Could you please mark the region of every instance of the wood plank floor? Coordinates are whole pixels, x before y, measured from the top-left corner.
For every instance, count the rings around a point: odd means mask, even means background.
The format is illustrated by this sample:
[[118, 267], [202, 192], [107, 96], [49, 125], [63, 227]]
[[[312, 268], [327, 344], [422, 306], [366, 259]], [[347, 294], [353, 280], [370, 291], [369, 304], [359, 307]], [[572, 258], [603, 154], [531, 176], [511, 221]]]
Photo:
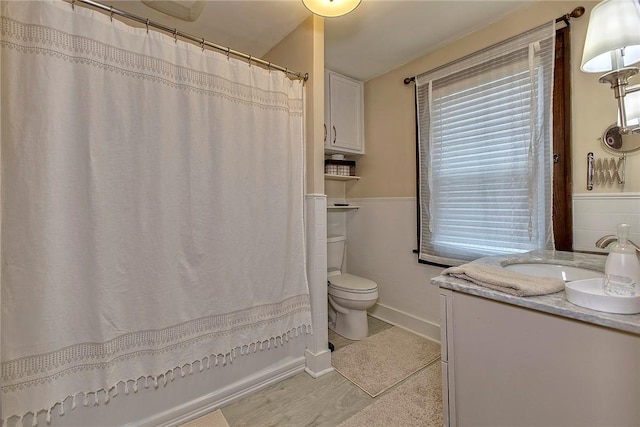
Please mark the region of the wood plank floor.
[[[290, 427], [316, 426], [321, 427], [334, 427], [372, 403], [375, 400], [335, 371], [315, 379], [305, 373], [300, 374], [246, 397], [222, 408], [222, 412], [231, 427], [261, 427], [265, 426]], [[393, 326], [369, 316], [369, 336]], [[329, 341], [333, 343], [336, 350], [354, 342], [329, 331]]]

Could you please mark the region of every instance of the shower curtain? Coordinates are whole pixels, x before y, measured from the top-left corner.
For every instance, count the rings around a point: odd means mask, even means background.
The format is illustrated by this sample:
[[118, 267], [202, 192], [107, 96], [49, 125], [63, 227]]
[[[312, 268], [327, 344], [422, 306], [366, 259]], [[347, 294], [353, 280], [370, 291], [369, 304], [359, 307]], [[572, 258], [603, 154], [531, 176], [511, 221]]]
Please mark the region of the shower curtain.
[[263, 69], [144, 28], [134, 28], [98, 12], [57, 0], [2, 2], [1, 28], [2, 200], [1, 390], [3, 419], [46, 411], [49, 417], [63, 411], [62, 401], [71, 398], [73, 407], [107, 401], [123, 388], [127, 392], [141, 386], [164, 386], [176, 376], [232, 362], [234, 357], [278, 345], [311, 328], [309, 293], [306, 279], [303, 216], [302, 82], [289, 80], [283, 73]]

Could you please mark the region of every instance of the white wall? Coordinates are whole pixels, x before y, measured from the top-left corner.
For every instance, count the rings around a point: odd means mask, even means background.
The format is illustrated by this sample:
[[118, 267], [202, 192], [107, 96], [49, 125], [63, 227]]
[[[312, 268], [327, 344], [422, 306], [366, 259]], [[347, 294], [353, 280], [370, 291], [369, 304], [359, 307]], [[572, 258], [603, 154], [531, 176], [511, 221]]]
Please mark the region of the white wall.
[[[412, 197], [389, 197], [385, 198], [347, 198], [349, 204], [359, 205], [360, 209], [342, 214], [346, 223], [348, 272], [377, 281], [379, 290], [378, 303], [369, 311], [372, 315], [439, 341], [439, 307], [438, 290], [430, 284], [430, 278], [440, 275], [442, 268], [418, 263], [416, 254], [412, 253], [416, 246], [416, 200]], [[615, 225], [623, 221], [632, 225], [631, 239], [640, 245], [640, 193], [628, 194], [579, 193], [574, 195], [573, 202], [574, 224], [574, 250], [608, 253], [596, 248], [594, 242], [605, 234], [615, 234]], [[338, 231], [341, 225], [340, 216], [329, 223]]]
[[[365, 83], [365, 115], [366, 155], [356, 159], [359, 181], [345, 185], [344, 193], [348, 202], [363, 206], [357, 212], [346, 213], [348, 249], [347, 258], [347, 272], [364, 276], [378, 282], [380, 298], [374, 313], [411, 329], [417, 324], [430, 331], [433, 323], [439, 324], [438, 295], [429, 283], [431, 277], [438, 276], [442, 269], [417, 263], [416, 256], [410, 252], [416, 247], [415, 175], [415, 127], [413, 86], [404, 86], [403, 79], [437, 67], [515, 35], [569, 12], [576, 6], [585, 6], [586, 16], [571, 21], [572, 147], [572, 173], [574, 194], [586, 186], [586, 153], [591, 152], [601, 158], [604, 152], [598, 139], [606, 127], [615, 121], [615, 101], [609, 86], [597, 82], [597, 75], [582, 73], [579, 67], [590, 12], [597, 3], [593, 1], [535, 1], [522, 10], [398, 68]], [[614, 199], [596, 199], [585, 204], [584, 196], [578, 195], [574, 200], [574, 241], [578, 250], [596, 251], [594, 243], [602, 234], [615, 234], [615, 225], [625, 212], [636, 213], [640, 202], [637, 198], [624, 199], [623, 206], [615, 206]], [[622, 192], [619, 187], [594, 188], [594, 193], [623, 195], [638, 194], [640, 153], [632, 153], [627, 158], [627, 184]], [[631, 223], [636, 232], [640, 231], [637, 216], [626, 220]]]
[[430, 284], [430, 278], [440, 275], [441, 268], [417, 263], [417, 255], [412, 252], [416, 247], [416, 199], [412, 197], [399, 197], [395, 198], [374, 198], [348, 199], [348, 203], [361, 206], [359, 210], [346, 213], [347, 233], [347, 258], [348, 272], [377, 281], [379, 292], [379, 300], [370, 312], [374, 316], [406, 328], [435, 340], [440, 340], [439, 299], [438, 288]]
[[608, 253], [608, 249], [603, 250], [595, 247], [595, 243], [600, 237], [610, 234], [616, 235], [616, 225], [620, 223], [627, 223], [631, 225], [631, 233], [629, 237], [635, 244], [640, 244], [640, 193], [631, 194], [601, 193], [581, 193], [573, 195], [573, 216], [574, 250]]

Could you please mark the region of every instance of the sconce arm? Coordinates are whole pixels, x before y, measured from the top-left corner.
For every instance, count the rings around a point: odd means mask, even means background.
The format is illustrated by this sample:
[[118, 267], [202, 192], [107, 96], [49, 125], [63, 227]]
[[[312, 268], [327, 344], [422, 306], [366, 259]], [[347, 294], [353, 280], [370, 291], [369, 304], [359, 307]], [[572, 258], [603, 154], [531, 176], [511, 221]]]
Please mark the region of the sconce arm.
[[625, 95], [632, 89], [634, 91], [639, 90], [634, 87], [632, 88], [628, 88], [628, 79], [638, 73], [639, 69], [634, 67], [625, 67], [608, 72], [599, 78], [600, 83], [609, 83], [614, 92], [614, 95], [618, 104], [618, 111], [621, 133], [627, 133], [628, 131], [626, 119], [626, 109], [624, 101]]

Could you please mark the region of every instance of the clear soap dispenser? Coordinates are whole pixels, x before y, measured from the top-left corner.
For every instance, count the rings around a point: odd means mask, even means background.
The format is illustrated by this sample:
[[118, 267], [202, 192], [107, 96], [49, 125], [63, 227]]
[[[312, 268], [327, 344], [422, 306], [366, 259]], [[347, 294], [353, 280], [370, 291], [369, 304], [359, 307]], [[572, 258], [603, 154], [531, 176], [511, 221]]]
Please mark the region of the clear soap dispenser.
[[627, 242], [630, 228], [630, 224], [618, 224], [617, 229], [617, 242], [612, 245], [608, 256], [605, 265], [604, 292], [609, 295], [620, 296], [636, 296], [640, 280], [640, 261], [636, 255], [636, 249]]

